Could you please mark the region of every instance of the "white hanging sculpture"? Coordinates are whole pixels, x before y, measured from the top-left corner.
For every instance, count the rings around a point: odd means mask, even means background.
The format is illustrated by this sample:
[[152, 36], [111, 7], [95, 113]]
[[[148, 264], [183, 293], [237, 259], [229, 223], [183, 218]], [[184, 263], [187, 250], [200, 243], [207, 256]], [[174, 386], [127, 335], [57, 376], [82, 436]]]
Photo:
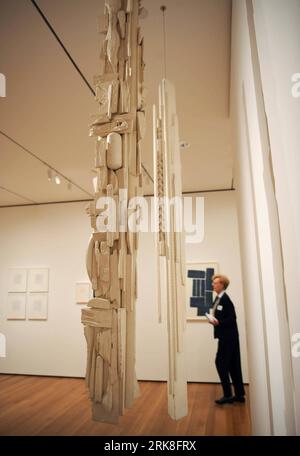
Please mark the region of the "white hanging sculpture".
[[[164, 78], [159, 87], [159, 110], [153, 109], [154, 136], [153, 140], [154, 146], [154, 195], [157, 233], [156, 240], [157, 262], [157, 270], [159, 321], [161, 321], [161, 284], [160, 280], [165, 268], [166, 274], [168, 335], [169, 364], [168, 379], [168, 411], [171, 418], [177, 420], [187, 415], [187, 389], [185, 347], [186, 323], [185, 296], [185, 241], [183, 229], [180, 228], [182, 224], [182, 211], [180, 210], [182, 201], [181, 164], [175, 90], [172, 84]], [[177, 205], [171, 203], [177, 199]]]
[[139, 0], [105, 0], [105, 9], [100, 32], [106, 34], [100, 56], [100, 73], [94, 80], [99, 111], [93, 118], [89, 135], [95, 138], [95, 169], [97, 174], [94, 180], [95, 197], [87, 209], [93, 230], [87, 252], [86, 263], [93, 290], [93, 297], [82, 311], [82, 321], [87, 344], [87, 359], [86, 382], [92, 402], [92, 414], [94, 420], [117, 424], [119, 415], [123, 415], [125, 407], [131, 407], [139, 392], [135, 371], [135, 302], [137, 293], [136, 256], [138, 245], [138, 234], [121, 228], [118, 215], [115, 219], [116, 224], [113, 230], [103, 230], [100, 224], [103, 213], [108, 214], [99, 206], [100, 197], [110, 197], [115, 203], [117, 209], [121, 206], [127, 208], [131, 198], [143, 195], [141, 152], [140, 142], [144, 134], [145, 115], [144, 108], [144, 79], [143, 40], [138, 24], [138, 17], [141, 9]]

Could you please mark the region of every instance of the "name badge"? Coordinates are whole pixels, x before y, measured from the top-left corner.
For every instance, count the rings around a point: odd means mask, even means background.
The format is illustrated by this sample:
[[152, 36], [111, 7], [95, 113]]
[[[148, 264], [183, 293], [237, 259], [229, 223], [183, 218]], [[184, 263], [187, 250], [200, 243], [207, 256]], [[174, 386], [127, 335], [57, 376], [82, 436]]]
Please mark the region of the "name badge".
[[221, 311], [223, 308], [223, 306], [222, 305], [218, 305], [217, 307], [218, 308], [216, 309]]

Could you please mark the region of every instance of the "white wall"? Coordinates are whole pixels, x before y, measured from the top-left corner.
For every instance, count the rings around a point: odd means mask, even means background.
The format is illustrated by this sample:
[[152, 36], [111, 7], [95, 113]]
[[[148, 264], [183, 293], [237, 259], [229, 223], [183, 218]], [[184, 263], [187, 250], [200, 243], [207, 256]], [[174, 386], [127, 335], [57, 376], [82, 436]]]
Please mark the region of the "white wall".
[[[0, 330], [6, 337], [7, 358], [0, 358], [0, 373], [11, 373], [68, 376], [84, 376], [86, 348], [80, 317], [80, 305], [75, 303], [75, 282], [87, 280], [84, 262], [86, 249], [90, 234], [89, 221], [84, 211], [85, 203], [51, 205], [0, 209]], [[48, 321], [6, 321], [6, 307], [8, 284], [8, 268], [32, 268], [46, 267], [50, 269], [49, 286]]]
[[[249, 376], [251, 392], [251, 402], [252, 424], [254, 434], [269, 435], [289, 435], [295, 433], [295, 424], [293, 406], [293, 381], [288, 322], [281, 245], [280, 230], [274, 180], [264, 102], [262, 92], [260, 70], [253, 17], [252, 2], [247, 0], [235, 0], [233, 4], [231, 113], [233, 121], [233, 126], [236, 156], [236, 185], [238, 190], [240, 235], [242, 266], [245, 287], [244, 291], [249, 353]], [[270, 15], [275, 14], [270, 7]]]
[[[89, 220], [84, 211], [85, 203], [73, 203], [31, 207], [0, 209], [0, 332], [7, 337], [7, 358], [0, 358], [0, 372], [9, 373], [72, 376], [84, 376], [86, 347], [80, 320], [80, 312], [81, 306], [75, 303], [75, 282], [87, 280], [84, 261], [86, 249], [90, 233]], [[200, 244], [187, 246], [187, 259], [200, 262], [214, 261], [218, 262], [222, 271], [230, 276], [232, 281], [228, 292], [236, 305], [241, 338], [244, 378], [248, 380], [247, 369], [241, 276], [234, 192], [200, 195], [205, 197], [205, 240]], [[154, 235], [142, 233], [140, 238], [139, 269], [137, 313], [137, 353], [136, 360], [138, 379], [167, 380], [167, 338], [165, 317], [162, 325], [158, 324], [157, 319], [155, 295], [155, 270]], [[49, 304], [49, 314], [48, 321], [6, 321], [7, 282], [8, 268], [15, 267], [50, 267]], [[206, 323], [194, 323], [187, 323], [188, 355], [187, 359], [188, 379], [192, 381], [218, 381], [214, 363], [216, 343], [212, 335], [212, 327]]]
[[[186, 244], [186, 261], [197, 262], [218, 262], [220, 271], [232, 278], [228, 291], [236, 307], [240, 334], [244, 380], [248, 380], [243, 299], [242, 281], [241, 276], [235, 192], [217, 192], [197, 195], [204, 198], [205, 218], [205, 236], [203, 242], [196, 244]], [[141, 249], [139, 256], [140, 277], [139, 282], [139, 296], [137, 308], [137, 374], [139, 379], [166, 380], [167, 376], [167, 365], [166, 308], [163, 309], [163, 323], [159, 325], [156, 301], [156, 264], [154, 256], [154, 236], [150, 233], [142, 233], [140, 241]], [[213, 338], [213, 331], [212, 326], [205, 322], [193, 322], [187, 321], [187, 375], [188, 381], [215, 382], [219, 381], [214, 362], [217, 346], [217, 342]]]

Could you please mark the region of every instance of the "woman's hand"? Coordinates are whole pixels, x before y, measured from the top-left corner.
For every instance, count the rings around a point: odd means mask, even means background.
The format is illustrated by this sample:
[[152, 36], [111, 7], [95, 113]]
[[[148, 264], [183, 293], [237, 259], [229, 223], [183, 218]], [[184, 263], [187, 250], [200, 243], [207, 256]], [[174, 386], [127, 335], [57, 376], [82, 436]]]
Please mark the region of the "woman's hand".
[[219, 325], [219, 321], [216, 319], [215, 319], [210, 322], [210, 323], [215, 326], [218, 326]]

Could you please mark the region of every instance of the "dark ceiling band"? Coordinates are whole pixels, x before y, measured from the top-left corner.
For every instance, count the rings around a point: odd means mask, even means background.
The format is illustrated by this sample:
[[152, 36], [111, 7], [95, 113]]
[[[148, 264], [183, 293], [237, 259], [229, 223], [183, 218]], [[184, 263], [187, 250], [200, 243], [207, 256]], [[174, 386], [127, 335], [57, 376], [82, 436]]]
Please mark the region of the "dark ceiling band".
[[79, 74], [94, 96], [95, 96], [95, 92], [82, 72], [72, 57], [59, 37], [52, 26], [47, 18], [38, 5], [35, 0], [31, 0], [32, 3], [36, 9], [43, 19], [46, 24], [53, 34], [60, 45]]
[[[47, 26], [55, 37], [73, 65], [84, 81], [94, 96], [95, 96], [95, 92], [82, 72], [72, 57], [59, 37], [52, 26], [47, 18], [40, 8], [35, 0], [31, 0], [32, 3], [37, 10], [39, 14], [40, 14]], [[142, 166], [145, 172], [153, 183], [154, 181], [152, 177], [143, 164]]]
[[[30, 202], [30, 203], [34, 205], [37, 204], [36, 202], [20, 194], [8, 189], [8, 188], [1, 186], [0, 185], [0, 189], [5, 191], [24, 200], [26, 200]], [[8, 206], [0, 206], [1, 207], [10, 207]], [[23, 203], [22, 206], [24, 205]]]
[[144, 165], [142, 164], [141, 166], [145, 173], [152, 182], [153, 184], [154, 182], [154, 181], [152, 177]]
[[[46, 205], [63, 204], [75, 203], [90, 202], [95, 200], [93, 199], [82, 199], [80, 200], [76, 200], [58, 201], [54, 201], [35, 203], [20, 204], [4, 205], [0, 206], [0, 209], [15, 207], [34, 206]], [[198, 191], [183, 192], [182, 195], [190, 195], [207, 193], [222, 192], [230, 192], [235, 191], [235, 188], [225, 188], [223, 189], [202, 190]], [[155, 196], [152, 194], [144, 196], [148, 198]], [[15, 193], [8, 190], [3, 187], [0, 187], [1, 190], [1, 188], [11, 193]], [[24, 197], [21, 198], [25, 199]]]
[[4, 132], [0, 130], [0, 134], [1, 134], [28, 154], [40, 162], [48, 168], [52, 170], [68, 182], [70, 183], [81, 191], [85, 193], [90, 196], [92, 196], [92, 194], [87, 191], [70, 179], [51, 165], [43, 160], [28, 149], [8, 135]]

